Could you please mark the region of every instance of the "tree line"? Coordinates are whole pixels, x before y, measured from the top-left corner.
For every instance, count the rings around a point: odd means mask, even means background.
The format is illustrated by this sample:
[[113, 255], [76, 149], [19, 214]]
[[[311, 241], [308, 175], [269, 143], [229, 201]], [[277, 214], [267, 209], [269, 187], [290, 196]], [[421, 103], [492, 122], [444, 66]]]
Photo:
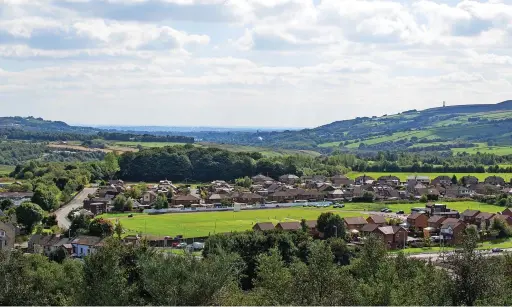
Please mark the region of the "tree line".
[[[402, 252], [390, 257], [380, 240], [371, 236], [361, 249], [348, 248], [342, 239], [316, 240], [298, 240], [285, 233], [268, 235], [275, 239], [265, 238], [266, 234], [259, 233], [227, 235], [225, 244], [207, 247], [203, 259], [190, 255], [170, 257], [143, 244], [136, 246], [122, 244], [118, 238], [109, 238], [101, 249], [79, 261], [53, 255], [49, 259], [41, 255], [24, 255], [21, 251], [0, 252], [0, 304], [5, 305], [201, 305], [354, 305], [428, 305], [432, 306], [451, 305], [511, 305], [512, 295], [509, 290], [512, 283], [512, 257], [508, 255], [496, 257], [485, 257], [476, 252], [474, 234], [466, 234], [461, 252], [448, 257], [443, 265], [405, 257]], [[250, 279], [244, 275], [250, 265], [252, 274]], [[242, 239], [247, 239], [247, 246], [242, 246]], [[224, 250], [226, 244], [235, 246]]]

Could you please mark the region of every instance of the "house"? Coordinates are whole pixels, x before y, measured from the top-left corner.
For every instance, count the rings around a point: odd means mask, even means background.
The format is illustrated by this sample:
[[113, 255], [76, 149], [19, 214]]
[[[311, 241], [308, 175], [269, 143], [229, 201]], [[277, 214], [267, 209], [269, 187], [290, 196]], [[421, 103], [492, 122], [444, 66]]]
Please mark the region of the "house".
[[316, 237], [320, 235], [320, 233], [317, 228], [317, 220], [307, 220], [306, 219], [305, 224], [308, 230], [308, 233], [313, 236]]
[[232, 198], [230, 195], [224, 194], [213, 194], [208, 197], [207, 202], [211, 204], [214, 204], [224, 202], [222, 201], [232, 202]]
[[233, 196], [233, 201], [236, 202], [248, 204], [258, 204], [264, 203], [264, 199], [261, 195], [254, 193], [248, 192], [244, 192], [242, 193], [233, 193], [232, 198]]
[[486, 229], [490, 226], [492, 219], [493, 218], [495, 214], [486, 212], [481, 212], [476, 216], [475, 220], [475, 224], [479, 226], [481, 230], [482, 229]]
[[450, 210], [450, 211], [443, 212], [439, 212], [435, 213], [435, 215], [444, 216], [442, 217], [448, 218], [452, 218], [459, 219], [460, 217], [460, 213], [458, 211], [454, 210]]
[[365, 175], [357, 177], [357, 178], [354, 179], [356, 185], [372, 184], [375, 179], [373, 177]]
[[380, 226], [377, 224], [367, 223], [369, 224], [366, 224], [362, 227], [361, 227], [360, 231], [362, 235], [363, 236], [367, 236], [371, 234]]
[[444, 222], [440, 229], [440, 236], [442, 240], [449, 244], [458, 244], [462, 241], [463, 233], [464, 229], [466, 228], [466, 224], [460, 221], [455, 221], [457, 222]]
[[419, 183], [426, 185], [429, 185], [430, 183], [430, 178], [427, 176], [408, 176], [407, 179], [407, 185], [413, 185], [413, 186]]
[[1, 221], [0, 222], [0, 250], [4, 251], [7, 250], [14, 248], [15, 238], [16, 229], [15, 228], [12, 224]]
[[80, 235], [72, 240], [71, 243], [74, 256], [75, 255], [78, 257], [84, 257], [94, 252], [96, 245], [101, 242], [102, 239], [100, 237]]
[[428, 217], [426, 214], [417, 212], [413, 213], [407, 217], [407, 223], [411, 229], [412, 228], [413, 228], [417, 230], [422, 230], [427, 227], [428, 227]]
[[156, 192], [152, 191], [146, 191], [143, 193], [143, 197], [142, 202], [144, 205], [149, 205], [156, 201], [158, 195]]
[[335, 189], [337, 190], [327, 192], [326, 198], [329, 199], [333, 200], [334, 199], [344, 199], [344, 197], [345, 193], [340, 189]]
[[427, 222], [428, 222], [428, 227], [430, 227], [436, 230], [439, 230], [442, 225], [442, 223], [446, 218], [446, 217], [438, 215], [434, 215], [430, 217]]
[[283, 203], [288, 202], [292, 202], [295, 200], [295, 196], [291, 193], [288, 191], [277, 191], [268, 196], [268, 200]]
[[400, 226], [385, 226], [383, 227], [379, 227], [372, 232], [382, 238], [383, 242], [387, 245], [388, 248], [393, 249], [404, 247], [406, 244], [408, 234], [406, 229]]
[[503, 186], [505, 185], [505, 181], [502, 177], [496, 176], [488, 176], [484, 181], [484, 183], [494, 185], [498, 185]]
[[512, 210], [509, 208], [506, 209], [500, 214], [510, 216], [512, 217]]
[[345, 217], [344, 220], [345, 226], [347, 230], [359, 230], [365, 225], [369, 223], [362, 217]]
[[497, 214], [492, 217], [492, 221], [494, 219], [498, 219], [503, 221], [509, 225], [510, 226], [512, 226], [512, 216], [503, 214]]
[[124, 187], [124, 181], [119, 179], [115, 179], [117, 180], [109, 180], [109, 185], [117, 186], [121, 186]]
[[120, 190], [113, 186], [103, 186], [98, 189], [96, 193], [100, 198], [115, 198], [119, 193], [120, 195]]
[[476, 219], [477, 215], [481, 212], [479, 210], [475, 210], [467, 209], [465, 211], [461, 213], [461, 215], [460, 219], [465, 222], [467, 223], [474, 224], [476, 223]]
[[190, 194], [186, 195], [178, 195], [174, 196], [171, 200], [172, 205], [175, 206], [182, 205], [185, 207], [189, 207], [193, 204], [197, 204], [200, 202], [200, 198], [194, 196]]
[[387, 223], [385, 217], [380, 215], [370, 215], [366, 220], [368, 224], [375, 224], [379, 226], [385, 226]]
[[267, 176], [265, 176], [261, 174], [254, 176], [251, 178], [254, 183], [263, 183], [267, 181], [274, 181], [273, 179]]
[[354, 181], [350, 179], [346, 176], [342, 175], [336, 175], [332, 177], [331, 176], [330, 181], [336, 186], [346, 186], [350, 185], [354, 183]]
[[438, 176], [432, 180], [431, 184], [434, 185], [451, 185], [452, 183], [452, 178], [448, 176]]
[[266, 231], [273, 230], [275, 229], [275, 225], [271, 222], [258, 222], [251, 228], [255, 231]]
[[477, 177], [473, 176], [463, 176], [460, 180], [460, 182], [464, 185], [470, 185], [479, 183], [479, 181]]
[[43, 254], [48, 256], [59, 248], [62, 247], [66, 248], [71, 255], [71, 250], [70, 239], [59, 235], [49, 235], [33, 234], [29, 241], [27, 251], [31, 253], [39, 254]]
[[377, 179], [378, 183], [381, 184], [395, 185], [395, 186], [400, 184], [400, 179], [396, 176], [388, 175], [390, 176], [382, 176]]
[[470, 197], [472, 193], [472, 191], [466, 187], [460, 186], [453, 186], [447, 189], [446, 188], [445, 196], [449, 198], [455, 198]]
[[277, 224], [275, 228], [280, 230], [287, 231], [295, 231], [303, 229], [300, 223], [301, 222], [281, 222]]
[[474, 184], [469, 187], [471, 190], [475, 191], [475, 193], [483, 195], [492, 195], [497, 194], [501, 191], [499, 186], [486, 183], [477, 183], [479, 184]]
[[296, 199], [314, 201], [319, 201], [324, 200], [324, 194], [318, 191], [312, 190], [302, 190], [298, 192], [295, 197]]
[[300, 178], [298, 176], [290, 174], [286, 174], [288, 175], [283, 175], [279, 177], [279, 181], [286, 184], [290, 184], [292, 185], [300, 182]]

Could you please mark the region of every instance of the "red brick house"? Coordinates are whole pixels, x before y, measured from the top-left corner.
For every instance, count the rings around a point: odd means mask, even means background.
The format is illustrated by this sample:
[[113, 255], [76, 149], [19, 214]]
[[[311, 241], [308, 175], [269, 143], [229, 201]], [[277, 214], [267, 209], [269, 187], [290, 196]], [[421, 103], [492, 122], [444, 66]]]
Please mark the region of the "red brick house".
[[302, 229], [300, 222], [281, 222], [277, 224], [275, 228], [278, 229], [285, 231], [297, 231]]
[[354, 230], [354, 229], [359, 231], [365, 225], [369, 223], [362, 217], [345, 217], [344, 220], [345, 226], [347, 230]]
[[257, 223], [251, 228], [255, 231], [263, 231], [274, 230], [275, 228], [274, 224], [271, 222], [260, 222], [258, 223]]
[[193, 204], [197, 204], [200, 203], [200, 199], [190, 194], [186, 195], [178, 195], [174, 196], [171, 200], [171, 204], [174, 206], [182, 205], [185, 207], [189, 207]]
[[380, 215], [371, 215], [365, 220], [370, 224], [376, 224], [380, 226], [385, 226], [387, 223], [385, 217]]
[[407, 230], [402, 227], [398, 226], [385, 226], [383, 227], [379, 227], [375, 229], [373, 233], [381, 238], [388, 248], [393, 249], [399, 248], [405, 246], [407, 239]]
[[476, 225], [477, 225], [481, 228], [487, 228], [490, 226], [492, 219], [493, 218], [495, 214], [486, 212], [481, 212], [476, 216], [475, 221]]
[[428, 217], [426, 214], [420, 213], [413, 213], [407, 217], [407, 225], [408, 223], [410, 228], [414, 228], [418, 230], [422, 230], [427, 227], [428, 227]]
[[428, 227], [431, 227], [437, 230], [439, 230], [442, 225], [442, 222], [447, 219], [445, 218], [447, 217], [436, 215], [432, 216], [428, 219]]
[[512, 210], [509, 208], [505, 209], [501, 214], [503, 215], [512, 216]]
[[496, 214], [498, 215], [494, 215], [492, 219], [497, 219], [502, 220], [510, 226], [512, 226], [512, 216], [503, 214], [500, 215]]
[[476, 218], [480, 212], [481, 211], [477, 210], [466, 209], [465, 211], [461, 213], [461, 215], [460, 219], [465, 222], [467, 223], [474, 224], [476, 223]]

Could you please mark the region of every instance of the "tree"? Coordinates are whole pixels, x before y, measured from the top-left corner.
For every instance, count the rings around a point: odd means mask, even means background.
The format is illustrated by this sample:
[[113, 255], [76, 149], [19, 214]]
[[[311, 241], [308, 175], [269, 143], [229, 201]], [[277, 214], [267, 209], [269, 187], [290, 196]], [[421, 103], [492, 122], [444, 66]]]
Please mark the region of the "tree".
[[158, 195], [158, 196], [153, 206], [154, 206], [155, 209], [164, 209], [169, 207], [169, 204], [166, 196], [164, 195]]
[[496, 218], [492, 220], [491, 226], [491, 230], [495, 231], [497, 235], [497, 238], [507, 238], [511, 236], [512, 234], [511, 228], [507, 225], [505, 221]]
[[43, 210], [48, 211], [53, 211], [59, 207], [59, 197], [58, 199], [59, 192], [58, 188], [54, 185], [48, 186], [38, 185], [32, 197], [31, 201], [34, 203], [39, 205]]
[[133, 201], [130, 197], [129, 200], [128, 198], [125, 205], [125, 209], [129, 211], [132, 211], [133, 209]]
[[15, 205], [13, 201], [10, 199], [5, 199], [0, 202], [0, 210], [5, 211], [10, 208], [14, 206]]
[[58, 225], [58, 223], [57, 218], [55, 214], [51, 214], [44, 218], [43, 221], [46, 227], [50, 227]]
[[117, 155], [111, 152], [106, 154], [104, 159], [105, 173], [108, 177], [111, 180], [120, 169], [119, 162]]
[[72, 237], [77, 235], [78, 234], [84, 234], [88, 232], [89, 232], [90, 217], [86, 215], [82, 214], [78, 214], [80, 215], [76, 215], [71, 221], [71, 224], [68, 232], [64, 232]]
[[124, 230], [122, 225], [120, 221], [118, 220], [115, 225], [114, 232], [117, 235], [118, 239], [121, 239], [122, 234], [124, 233]]
[[345, 238], [345, 228], [343, 219], [337, 214], [333, 214], [332, 212], [326, 212], [321, 214], [318, 218], [317, 223], [317, 227], [318, 231], [324, 234], [324, 238], [327, 239], [332, 237]]
[[451, 180], [452, 184], [457, 184], [458, 182], [457, 176], [455, 174], [453, 175]]
[[242, 187], [246, 188], [250, 188], [252, 184], [252, 180], [248, 176], [244, 176], [246, 177], [236, 179], [235, 182], [236, 185]]
[[89, 234], [93, 236], [99, 236], [103, 237], [110, 236], [112, 235], [114, 231], [114, 227], [111, 221], [106, 219], [101, 218], [97, 218], [92, 220], [89, 225]]
[[67, 250], [61, 246], [61, 247], [58, 248], [50, 253], [49, 258], [51, 261], [55, 261], [56, 262], [61, 263], [69, 256]]
[[115, 211], [120, 212], [124, 212], [124, 210], [127, 204], [127, 200], [125, 196], [122, 194], [120, 194], [116, 196], [113, 202], [113, 206]]
[[44, 215], [44, 212], [39, 205], [29, 202], [23, 202], [20, 206], [16, 207], [16, 216], [17, 222], [23, 225], [28, 231], [30, 234], [32, 231], [34, 226], [42, 220]]

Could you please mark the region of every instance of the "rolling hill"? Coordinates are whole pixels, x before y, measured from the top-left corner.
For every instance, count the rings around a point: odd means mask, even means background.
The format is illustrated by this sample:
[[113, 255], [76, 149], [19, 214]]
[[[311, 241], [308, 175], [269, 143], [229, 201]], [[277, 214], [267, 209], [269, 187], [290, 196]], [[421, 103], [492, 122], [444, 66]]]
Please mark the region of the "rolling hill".
[[453, 148], [465, 148], [482, 146], [483, 142], [492, 145], [510, 145], [512, 141], [512, 99], [497, 104], [463, 105], [428, 109], [420, 111], [410, 110], [398, 114], [379, 117], [359, 117], [354, 119], [335, 122], [315, 128], [296, 131], [272, 132], [261, 132], [254, 135], [251, 141], [252, 145], [259, 143], [264, 146], [280, 146], [290, 148], [313, 148], [319, 150], [338, 148], [346, 150], [408, 150], [412, 151], [449, 150]]

